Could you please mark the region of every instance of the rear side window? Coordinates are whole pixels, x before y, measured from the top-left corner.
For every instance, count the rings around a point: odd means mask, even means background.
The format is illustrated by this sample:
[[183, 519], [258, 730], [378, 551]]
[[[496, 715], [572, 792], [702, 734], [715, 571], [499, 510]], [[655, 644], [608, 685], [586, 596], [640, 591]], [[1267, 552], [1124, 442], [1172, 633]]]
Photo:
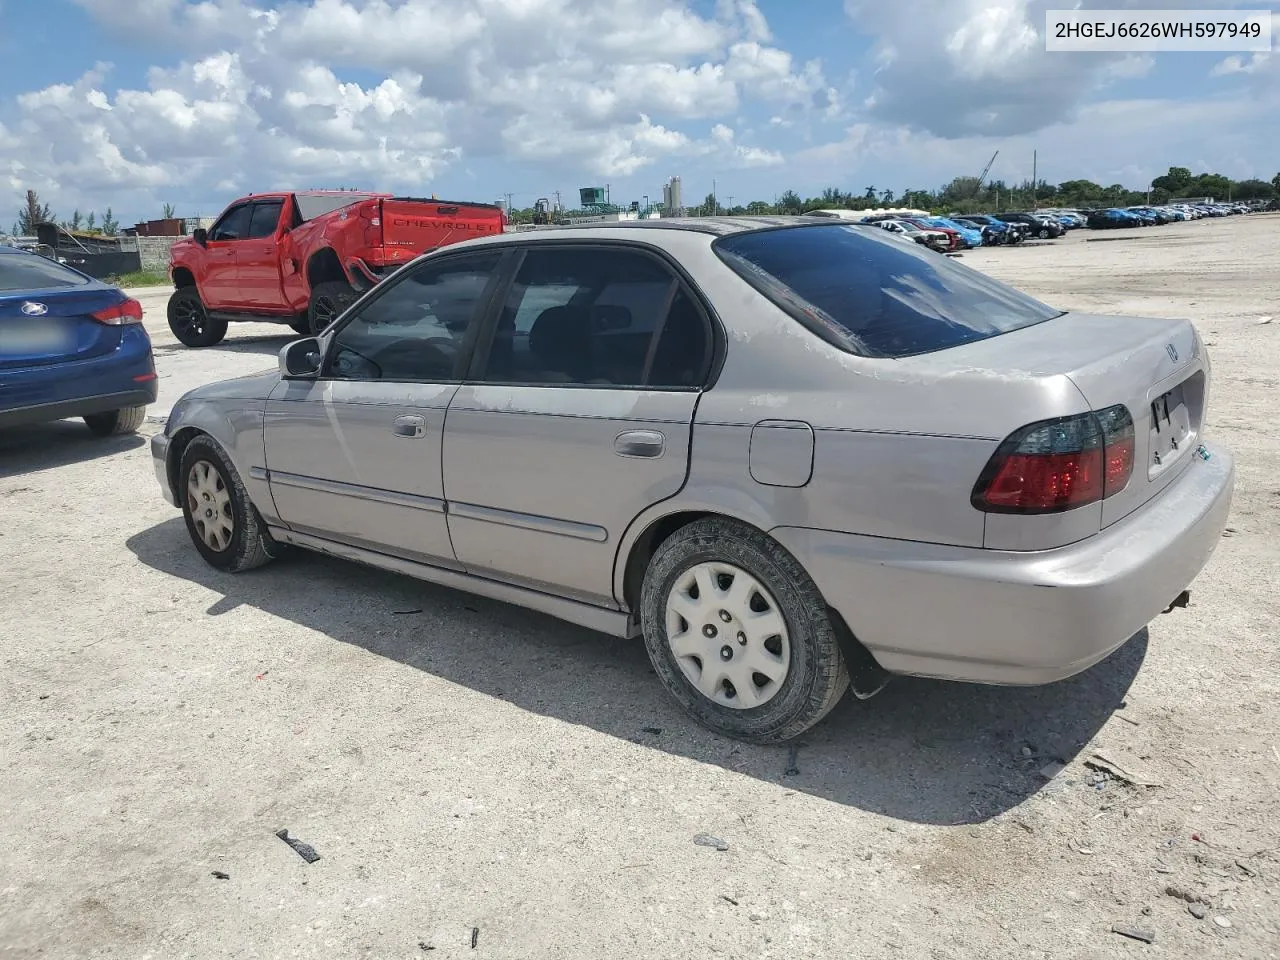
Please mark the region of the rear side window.
[[269, 237], [274, 234], [280, 218], [280, 214], [283, 204], [283, 200], [273, 200], [254, 204], [248, 234], [248, 239], [255, 239]]
[[39, 256], [26, 254], [0, 254], [0, 291], [9, 292], [28, 290], [43, 290], [75, 287], [90, 283], [88, 278], [54, 261]]
[[712, 245], [722, 260], [785, 311], [836, 346], [862, 356], [892, 358], [930, 352], [986, 338], [1048, 320], [1062, 312], [937, 253], [873, 227], [831, 224], [746, 232], [721, 238]]
[[535, 249], [526, 252], [499, 319], [483, 378], [486, 382], [531, 385], [581, 384], [608, 387], [694, 388], [703, 382], [711, 354], [711, 332], [702, 314], [673, 273], [651, 256], [621, 248], [589, 247]]

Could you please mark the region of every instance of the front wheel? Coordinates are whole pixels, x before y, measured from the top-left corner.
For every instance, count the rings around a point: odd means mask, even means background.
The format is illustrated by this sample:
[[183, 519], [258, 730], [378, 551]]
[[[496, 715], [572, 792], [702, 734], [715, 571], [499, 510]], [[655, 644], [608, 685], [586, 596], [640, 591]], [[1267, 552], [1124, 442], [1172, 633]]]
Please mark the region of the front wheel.
[[220, 342], [226, 336], [228, 321], [210, 317], [196, 287], [182, 287], [174, 291], [169, 300], [167, 310], [168, 323], [175, 337], [186, 346], [198, 348], [212, 346]]
[[311, 335], [317, 336], [344, 312], [357, 298], [355, 291], [345, 281], [326, 281], [316, 285], [311, 292], [308, 315]]
[[221, 447], [210, 437], [202, 435], [192, 439], [183, 452], [180, 467], [182, 510], [191, 539], [202, 556], [212, 567], [229, 572], [242, 572], [262, 565], [277, 556], [278, 548], [250, 499], [237, 470]]
[[777, 743], [796, 737], [820, 721], [847, 691], [849, 680], [834, 626], [818, 589], [796, 559], [765, 534], [745, 524], [722, 518], [709, 518], [689, 524], [664, 541], [648, 565], [641, 592], [641, 620], [646, 646], [657, 676], [686, 711], [707, 728], [732, 738], [757, 743]]
[[122, 435], [136, 433], [145, 419], [146, 406], [142, 405], [94, 414], [88, 414], [83, 417], [86, 425], [93, 434], [100, 436]]

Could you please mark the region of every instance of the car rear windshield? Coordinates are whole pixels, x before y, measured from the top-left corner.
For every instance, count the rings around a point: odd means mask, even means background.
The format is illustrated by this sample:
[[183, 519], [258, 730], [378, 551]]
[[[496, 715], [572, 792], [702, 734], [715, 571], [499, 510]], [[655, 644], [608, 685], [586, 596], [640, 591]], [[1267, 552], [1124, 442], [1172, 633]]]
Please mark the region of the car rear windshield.
[[80, 286], [90, 282], [89, 278], [54, 261], [41, 256], [30, 254], [0, 254], [0, 292], [10, 292], [28, 290], [44, 290]]
[[325, 214], [357, 202], [372, 199], [373, 195], [345, 192], [337, 195], [315, 194], [296, 194], [297, 208], [302, 221], [308, 221]]
[[869, 226], [825, 224], [745, 232], [722, 237], [712, 244], [721, 259], [786, 312], [834, 345], [863, 356], [893, 358], [925, 353], [976, 341], [1048, 320], [1063, 313], [923, 246]]

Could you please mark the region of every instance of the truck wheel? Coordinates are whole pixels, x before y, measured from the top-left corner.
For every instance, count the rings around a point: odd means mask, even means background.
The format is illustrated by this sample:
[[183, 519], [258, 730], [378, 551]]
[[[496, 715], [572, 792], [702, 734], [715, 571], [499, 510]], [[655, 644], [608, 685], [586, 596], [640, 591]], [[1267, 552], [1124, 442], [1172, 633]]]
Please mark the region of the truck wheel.
[[641, 590], [640, 607], [643, 634], [652, 665], [662, 683], [688, 713], [715, 733], [754, 743], [779, 743], [797, 736], [825, 717], [848, 688], [849, 679], [835, 629], [821, 594], [797, 560], [767, 535], [736, 521], [715, 517], [692, 522], [662, 543], [648, 565]]
[[289, 322], [288, 325], [298, 334], [305, 337], [311, 335], [311, 329], [309, 316], [303, 316]]
[[314, 286], [311, 295], [308, 314], [311, 335], [318, 335], [325, 329], [357, 299], [356, 292], [344, 281], [326, 281]]
[[195, 287], [183, 287], [174, 291], [168, 302], [167, 315], [170, 329], [180, 342], [190, 347], [206, 347], [215, 345], [225, 337], [227, 330], [227, 321], [210, 317]]

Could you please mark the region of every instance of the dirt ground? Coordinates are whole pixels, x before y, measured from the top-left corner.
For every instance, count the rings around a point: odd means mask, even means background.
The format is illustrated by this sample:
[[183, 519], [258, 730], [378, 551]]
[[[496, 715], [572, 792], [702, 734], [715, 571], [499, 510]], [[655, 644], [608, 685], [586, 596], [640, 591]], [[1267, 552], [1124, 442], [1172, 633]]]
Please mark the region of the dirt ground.
[[[871, 702], [846, 701], [793, 751], [718, 740], [682, 717], [651, 674], [641, 642], [614, 640], [513, 608], [327, 558], [303, 555], [236, 578], [204, 566], [156, 485], [144, 437], [101, 442], [72, 421], [0, 434], [0, 958], [357, 957], [389, 958], [864, 957], [938, 958], [1275, 957], [1280, 950], [1280, 664], [1276, 644], [1280, 508], [1280, 282], [1280, 215], [1257, 215], [1100, 235], [1080, 230], [1053, 244], [968, 252], [963, 261], [1067, 309], [1193, 317], [1211, 347], [1210, 435], [1238, 456], [1239, 480], [1230, 528], [1185, 609], [1160, 617], [1107, 661], [1075, 679], [1038, 689], [1001, 689], [899, 678]], [[189, 386], [273, 365], [287, 327], [242, 326], [220, 347], [196, 352], [177, 345], [164, 325], [165, 290], [143, 295], [162, 378], [156, 418]], [[310, 865], [275, 835], [283, 827], [322, 856]], [[1100, 753], [1146, 787], [1090, 769]], [[1151, 945], [1111, 932], [1116, 923], [1155, 934]], [[694, 843], [699, 833], [725, 840], [725, 851]], [[1054, 761], [1066, 768], [1050, 781], [1039, 772]]]

